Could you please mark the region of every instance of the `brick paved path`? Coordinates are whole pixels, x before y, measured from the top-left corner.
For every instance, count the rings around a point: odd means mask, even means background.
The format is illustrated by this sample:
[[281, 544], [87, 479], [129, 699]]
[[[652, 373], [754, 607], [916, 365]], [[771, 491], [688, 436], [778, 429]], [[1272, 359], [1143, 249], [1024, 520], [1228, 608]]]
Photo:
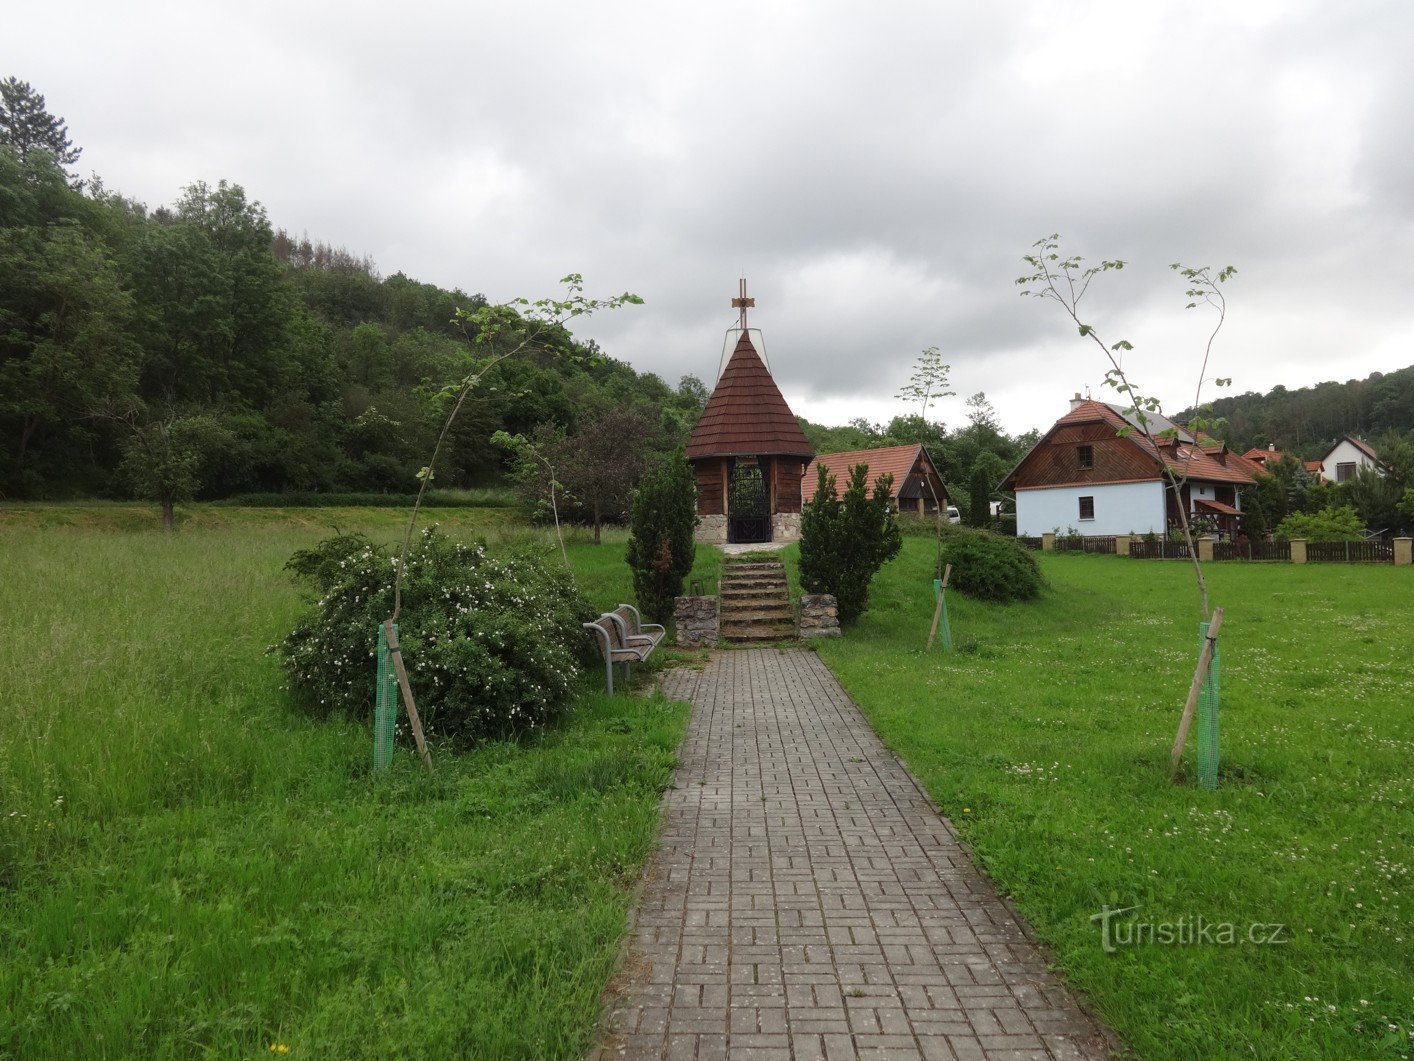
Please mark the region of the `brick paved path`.
[[663, 680], [666, 694], [695, 704], [675, 788], [668, 793], [662, 844], [647, 872], [628, 960], [595, 1058], [1070, 1058], [1108, 1057], [1104, 1035], [1046, 968], [1014, 916], [961, 850], [949, 823], [935, 811], [908, 772], [883, 746], [823, 662], [806, 649], [718, 652], [705, 671], [675, 668]]

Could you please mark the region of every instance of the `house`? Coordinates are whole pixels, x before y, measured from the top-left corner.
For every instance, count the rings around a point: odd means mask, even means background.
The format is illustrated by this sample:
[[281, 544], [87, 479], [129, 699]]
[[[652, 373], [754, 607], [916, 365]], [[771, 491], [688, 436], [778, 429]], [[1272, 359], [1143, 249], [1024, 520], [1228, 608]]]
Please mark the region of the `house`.
[[1326, 479], [1333, 482], [1345, 482], [1354, 478], [1359, 470], [1368, 468], [1373, 470], [1378, 474], [1383, 474], [1377, 453], [1365, 442], [1352, 436], [1345, 436], [1336, 442], [1332, 448], [1321, 460], [1321, 470]]
[[728, 345], [735, 336], [731, 354], [690, 437], [685, 451], [696, 479], [698, 520], [696, 540], [713, 544], [782, 541], [795, 541], [800, 537], [801, 484], [806, 466], [815, 453], [772, 377], [763, 357], [764, 346], [758, 329], [747, 328], [746, 311], [755, 301], [746, 297], [743, 280], [741, 297], [732, 301], [741, 311], [740, 327], [727, 331]]
[[891, 496], [899, 512], [936, 513], [940, 504], [945, 509], [949, 502], [949, 495], [935, 464], [922, 444], [906, 445], [817, 455], [806, 468], [803, 486], [803, 499], [807, 502], [814, 497], [818, 481], [818, 469], [823, 466], [827, 474], [835, 476], [838, 490], [843, 491], [851, 467], [860, 464], [868, 465], [868, 484], [871, 491], [880, 477], [887, 474], [892, 476]]
[[[1271, 467], [1288, 455], [1283, 451], [1277, 450], [1273, 444], [1269, 444], [1265, 449], [1253, 447], [1241, 455], [1244, 459], [1257, 464], [1265, 471], [1269, 471]], [[1318, 481], [1323, 477], [1323, 470], [1321, 461], [1300, 461], [1306, 471]]]
[[[1179, 503], [1191, 517], [1208, 517], [1221, 533], [1233, 534], [1240, 528], [1240, 488], [1252, 483], [1261, 466], [1229, 450], [1225, 444], [1209, 438], [1196, 439], [1187, 430], [1155, 414], [1146, 414], [1149, 431], [1156, 436], [1172, 433], [1156, 447], [1143, 437], [1136, 413], [1076, 395], [1069, 412], [1057, 421], [1000, 484], [1000, 489], [1016, 493], [1017, 534], [1034, 537], [1053, 530], [1074, 530], [1091, 537], [1135, 533], [1164, 533], [1179, 522]], [[1177, 478], [1182, 482], [1178, 498], [1168, 484]]]

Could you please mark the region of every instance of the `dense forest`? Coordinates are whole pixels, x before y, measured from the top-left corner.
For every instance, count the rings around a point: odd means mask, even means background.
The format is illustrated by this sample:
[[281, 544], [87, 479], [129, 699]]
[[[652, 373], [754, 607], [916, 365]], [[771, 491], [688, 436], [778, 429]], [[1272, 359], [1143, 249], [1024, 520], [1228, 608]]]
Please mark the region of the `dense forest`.
[[[1225, 421], [1214, 433], [1241, 452], [1254, 446], [1264, 448], [1270, 445], [1306, 460], [1321, 459], [1341, 436], [1352, 435], [1374, 441], [1414, 433], [1414, 366], [1387, 373], [1372, 373], [1368, 378], [1340, 383], [1331, 381], [1292, 390], [1279, 385], [1263, 396], [1253, 392], [1219, 398], [1210, 404], [1211, 414]], [[1194, 414], [1188, 409], [1177, 418], [1184, 422]]]
[[[46, 145], [17, 148], [12, 136], [0, 148], [0, 498], [108, 497], [143, 492], [150, 463], [141, 458], [154, 439], [190, 455], [195, 497], [214, 498], [245, 492], [354, 490], [409, 492], [445, 415], [445, 386], [463, 379], [476, 354], [466, 327], [453, 322], [455, 310], [484, 306], [484, 298], [417, 282], [400, 273], [381, 278], [370, 260], [273, 230], [262, 207], [235, 184], [192, 184], [175, 204], [154, 209], [107, 191], [97, 178], [80, 187]], [[688, 376], [676, 388], [613, 360], [561, 330], [526, 355], [501, 362], [465, 404], [437, 479], [445, 487], [498, 481], [508, 454], [488, 444], [495, 430], [521, 433], [551, 421], [570, 434], [605, 411], [637, 410], [648, 423], [644, 444], [667, 449], [684, 439], [706, 397], [701, 383]]]

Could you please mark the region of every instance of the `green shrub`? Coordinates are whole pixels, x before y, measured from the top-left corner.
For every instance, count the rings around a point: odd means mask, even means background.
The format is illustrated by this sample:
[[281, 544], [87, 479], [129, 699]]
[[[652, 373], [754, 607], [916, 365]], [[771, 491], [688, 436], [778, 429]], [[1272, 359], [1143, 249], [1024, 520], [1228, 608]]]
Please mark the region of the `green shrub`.
[[[582, 656], [591, 648], [580, 623], [594, 617], [568, 572], [522, 552], [491, 558], [483, 544], [456, 543], [428, 528], [409, 551], [398, 632], [412, 688], [428, 735], [463, 741], [532, 731], [550, 722], [568, 706]], [[370, 718], [374, 697], [378, 627], [391, 614], [395, 559], [360, 535], [341, 535], [293, 556], [286, 568], [320, 594], [316, 606], [279, 646], [293, 695], [310, 712]]]
[[1278, 540], [1303, 539], [1316, 542], [1358, 540], [1363, 538], [1364, 524], [1356, 509], [1350, 505], [1337, 508], [1326, 508], [1314, 513], [1291, 513], [1276, 527], [1275, 536]]
[[942, 546], [943, 563], [953, 565], [949, 586], [978, 599], [1005, 603], [1035, 599], [1046, 584], [1035, 556], [1012, 539], [985, 531], [950, 526], [944, 536]]
[[853, 623], [866, 609], [869, 583], [883, 564], [898, 554], [902, 544], [898, 521], [889, 499], [892, 482], [890, 474], [879, 477], [871, 495], [866, 489], [868, 465], [862, 464], [850, 468], [850, 478], [842, 498], [836, 494], [835, 476], [827, 475], [824, 465], [819, 465], [819, 478], [815, 495], [803, 508], [799, 561], [799, 581], [806, 592], [835, 595], [841, 624]]
[[635, 596], [644, 614], [655, 623], [667, 623], [673, 614], [674, 598], [681, 595], [684, 582], [695, 561], [696, 493], [693, 472], [681, 448], [660, 467], [643, 478], [633, 498], [631, 510], [631, 533], [627, 550], [627, 561], [632, 569]]

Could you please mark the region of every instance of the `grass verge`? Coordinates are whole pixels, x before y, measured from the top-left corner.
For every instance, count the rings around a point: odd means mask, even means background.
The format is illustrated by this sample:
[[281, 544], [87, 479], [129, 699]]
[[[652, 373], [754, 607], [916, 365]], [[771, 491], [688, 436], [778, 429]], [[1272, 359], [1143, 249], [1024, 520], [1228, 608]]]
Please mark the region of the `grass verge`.
[[[1212, 564], [1207, 568], [1214, 601], [1224, 606], [1221, 788], [1214, 794], [1169, 779], [1168, 752], [1196, 659], [1198, 615], [1191, 570], [1184, 563], [1048, 554], [1042, 560], [1052, 588], [1034, 605], [990, 606], [949, 594], [955, 653], [922, 653], [932, 612], [932, 542], [906, 538], [904, 553], [874, 580], [870, 610], [844, 638], [817, 646], [883, 738], [903, 758], [1052, 951], [1067, 978], [1142, 1057], [1399, 1057], [1414, 1054], [1414, 917], [1408, 888], [1413, 857], [1414, 657], [1407, 638], [1414, 569], [1384, 566]], [[1234, 926], [1235, 939], [1163, 943], [1160, 927], [1195, 936], [1199, 920]], [[1113, 920], [1114, 953], [1106, 952], [1095, 916], [1106, 908], [1133, 908]], [[1254, 942], [1251, 926], [1283, 926], [1277, 943]]]
[[[305, 1056], [577, 1056], [586, 1048], [624, 924], [631, 886], [657, 835], [660, 791], [669, 781], [687, 710], [659, 699], [583, 695], [567, 723], [533, 745], [496, 743], [459, 756], [440, 754], [432, 779], [406, 754], [387, 775], [373, 777], [368, 726], [310, 721], [289, 709], [275, 657], [265, 654], [303, 606], [280, 568], [291, 553], [339, 527], [391, 542], [401, 529], [396, 512], [327, 509], [305, 514], [191, 506], [182, 532], [170, 536], [126, 524], [140, 515], [111, 506], [42, 506], [38, 518], [6, 510], [0, 534], [7, 561], [7, 601], [0, 646], [9, 702], [0, 747], [0, 1057], [250, 1055], [280, 1043]], [[569, 549], [592, 602], [605, 608], [627, 597], [622, 541], [597, 547], [576, 540]], [[434, 516], [451, 534], [544, 540], [479, 510]]]

